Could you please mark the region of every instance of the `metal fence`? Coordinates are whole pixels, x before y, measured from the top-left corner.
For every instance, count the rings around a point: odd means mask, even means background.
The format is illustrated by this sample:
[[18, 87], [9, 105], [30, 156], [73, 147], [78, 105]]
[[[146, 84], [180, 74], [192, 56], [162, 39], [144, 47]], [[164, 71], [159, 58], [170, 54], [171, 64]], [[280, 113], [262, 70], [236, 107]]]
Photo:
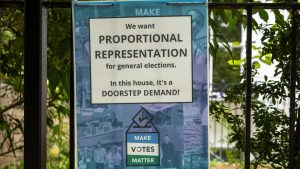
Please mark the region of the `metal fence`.
[[[0, 8], [21, 8], [25, 10], [24, 33], [24, 82], [24, 165], [25, 169], [46, 169], [46, 109], [47, 91], [46, 87], [47, 71], [47, 9], [52, 8], [67, 8], [71, 10], [71, 2], [49, 2], [42, 0], [24, 0], [26, 2], [10, 0], [2, 0], [0, 3]], [[286, 9], [292, 11], [291, 23], [292, 28], [291, 47], [290, 91], [290, 138], [295, 138], [295, 101], [297, 61], [297, 53], [296, 49], [298, 25], [296, 15], [297, 10], [300, 8], [300, 4], [295, 0], [284, 3], [259, 3], [248, 0], [243, 3], [233, 3], [229, 2], [219, 3], [208, 3], [209, 9], [245, 9], [247, 16], [247, 27], [246, 58], [246, 115], [245, 119], [246, 123], [246, 138], [245, 161], [245, 168], [250, 169], [250, 155], [251, 103], [251, 63], [252, 53], [251, 49], [252, 41], [252, 13], [253, 9]], [[73, 169], [75, 164], [74, 161], [74, 109], [71, 105], [70, 122], [70, 168]], [[290, 139], [289, 146], [289, 169], [295, 169], [295, 139]], [[71, 71], [71, 94], [73, 94], [73, 74]], [[72, 106], [74, 102], [71, 98], [70, 102]]]

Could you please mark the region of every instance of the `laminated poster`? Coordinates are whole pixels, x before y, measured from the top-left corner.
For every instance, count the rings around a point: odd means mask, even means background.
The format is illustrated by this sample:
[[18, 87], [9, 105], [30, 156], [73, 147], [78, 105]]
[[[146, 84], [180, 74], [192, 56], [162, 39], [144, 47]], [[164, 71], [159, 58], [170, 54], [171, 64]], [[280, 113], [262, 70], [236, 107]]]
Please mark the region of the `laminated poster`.
[[148, 169], [164, 168], [175, 169], [208, 169], [208, 110], [207, 49], [207, 4], [202, 0], [179, 1], [153, 0], [151, 1], [104, 1], [100, 2], [78, 1], [73, 2], [74, 69], [75, 75], [75, 142], [76, 168], [81, 169], [123, 169], [127, 168]]

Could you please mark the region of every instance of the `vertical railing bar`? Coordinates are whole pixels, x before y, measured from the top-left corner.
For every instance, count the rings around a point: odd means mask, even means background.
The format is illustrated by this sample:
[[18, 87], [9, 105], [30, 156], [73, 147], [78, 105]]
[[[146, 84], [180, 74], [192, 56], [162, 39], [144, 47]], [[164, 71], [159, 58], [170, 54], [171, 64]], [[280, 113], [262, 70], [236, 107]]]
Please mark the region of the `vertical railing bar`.
[[[247, 24], [247, 28], [246, 51], [246, 110], [245, 114], [246, 131], [245, 154], [245, 169], [250, 169], [250, 148], [251, 126], [251, 92], [252, 94], [251, 85], [251, 76], [252, 68], [251, 70], [252, 54], [252, 6], [248, 5], [247, 6], [246, 8], [247, 12], [247, 18], [246, 22]], [[251, 1], [253, 0], [248, 0], [249, 3], [253, 2]]]
[[47, 112], [47, 87], [46, 85], [47, 77], [47, 11], [42, 6], [42, 0], [25, 0], [25, 21], [24, 25], [25, 29], [24, 34], [25, 35], [24, 40], [24, 169], [46, 169], [46, 158]]
[[[71, 24], [70, 28], [71, 30], [71, 34], [70, 39], [71, 37], [70, 59], [70, 114], [69, 118], [70, 128], [70, 134], [69, 138], [70, 144], [69, 142], [70, 147], [69, 149], [70, 153], [69, 158], [69, 169], [75, 169], [75, 129], [75, 110], [74, 104], [75, 106], [74, 97], [74, 71], [73, 48], [73, 25], [72, 14], [70, 20], [71, 20]], [[71, 15], [72, 13], [72, 7], [71, 9]]]
[[297, 56], [296, 58], [297, 53], [296, 49], [297, 43], [297, 25], [295, 13], [297, 12], [295, 7], [292, 7], [292, 20], [291, 24], [292, 28], [291, 35], [291, 53], [290, 60], [291, 64], [290, 69], [290, 124], [289, 143], [289, 167], [290, 169], [294, 169], [295, 167], [295, 95], [297, 67]]

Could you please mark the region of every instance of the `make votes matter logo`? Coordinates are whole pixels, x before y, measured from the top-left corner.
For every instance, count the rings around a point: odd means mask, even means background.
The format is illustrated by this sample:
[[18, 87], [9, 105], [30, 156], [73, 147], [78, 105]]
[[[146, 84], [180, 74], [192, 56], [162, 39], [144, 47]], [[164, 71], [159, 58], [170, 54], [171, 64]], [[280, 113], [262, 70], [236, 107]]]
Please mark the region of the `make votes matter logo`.
[[126, 151], [127, 161], [127, 166], [160, 166], [160, 158], [159, 137], [159, 133], [157, 129], [152, 122], [153, 117], [151, 115], [146, 109], [142, 108], [132, 119], [133, 121], [127, 131], [126, 135], [127, 147]]

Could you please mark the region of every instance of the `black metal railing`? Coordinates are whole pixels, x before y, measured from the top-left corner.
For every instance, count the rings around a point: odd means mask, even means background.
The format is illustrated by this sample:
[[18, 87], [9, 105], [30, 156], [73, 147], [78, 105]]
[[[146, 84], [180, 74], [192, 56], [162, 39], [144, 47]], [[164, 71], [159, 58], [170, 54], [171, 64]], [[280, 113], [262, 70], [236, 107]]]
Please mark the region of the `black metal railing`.
[[[24, 67], [25, 71], [24, 84], [24, 114], [25, 118], [24, 125], [25, 134], [24, 163], [25, 169], [45, 169], [46, 161], [46, 90], [47, 67], [46, 52], [47, 45], [46, 40], [47, 16], [44, 11], [50, 8], [67, 8], [71, 9], [71, 2], [48, 2], [41, 0], [25, 0], [25, 2], [10, 0], [12, 1], [0, 1], [0, 8], [23, 8], [25, 11], [25, 30], [24, 51], [25, 61]], [[300, 4], [295, 0], [284, 3], [256, 3], [250, 0], [244, 3], [208, 3], [209, 9], [245, 9], [247, 17], [246, 63], [246, 117], [245, 115], [246, 128], [245, 168], [250, 169], [250, 153], [251, 103], [251, 69], [251, 61], [252, 55], [251, 51], [252, 41], [252, 9], [287, 9], [292, 11], [292, 25], [291, 54], [290, 59], [291, 63], [290, 76], [290, 127], [289, 146], [289, 169], [296, 169], [295, 162], [295, 102], [297, 59], [297, 50], [296, 52], [298, 24], [296, 17], [296, 12], [300, 9]], [[74, 169], [74, 110], [73, 106], [74, 101], [71, 96], [70, 105], [71, 112], [70, 115], [70, 169]], [[73, 87], [74, 83], [73, 78], [73, 72], [71, 72], [71, 94], [74, 94]], [[38, 89], [33, 92], [32, 88]], [[71, 64], [71, 69], [74, 67]], [[72, 54], [70, 59], [72, 60]]]

